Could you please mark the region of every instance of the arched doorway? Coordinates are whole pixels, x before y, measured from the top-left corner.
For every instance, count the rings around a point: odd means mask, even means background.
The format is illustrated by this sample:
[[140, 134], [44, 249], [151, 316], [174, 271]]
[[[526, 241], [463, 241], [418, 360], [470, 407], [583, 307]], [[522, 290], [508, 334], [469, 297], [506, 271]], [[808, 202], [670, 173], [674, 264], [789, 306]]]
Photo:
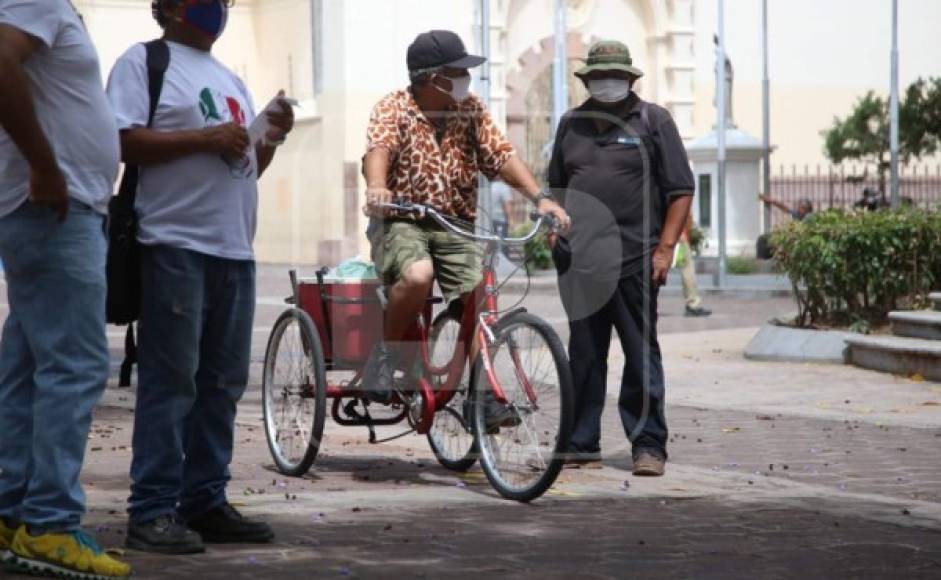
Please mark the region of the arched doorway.
[[[546, 171], [551, 154], [551, 146], [555, 136], [552, 132], [553, 86], [553, 65], [544, 68], [533, 80], [524, 97], [526, 114], [524, 121], [524, 131], [525, 139], [521, 154], [541, 184], [545, 184]], [[568, 86], [568, 108], [572, 108], [584, 102], [588, 96], [587, 91], [582, 83], [572, 76]], [[569, 63], [569, 68], [581, 66], [581, 61], [573, 60]]]
[[[519, 59], [521, 66], [507, 77], [507, 132], [522, 158], [533, 171], [539, 181], [544, 183], [546, 169], [551, 152], [548, 148], [554, 137], [551, 126], [553, 92], [552, 88], [553, 72], [553, 38], [547, 37], [540, 41], [539, 46], [531, 49]], [[568, 39], [568, 102], [569, 108], [579, 105], [588, 97], [583, 84], [571, 73], [582, 66], [591, 40], [586, 40], [579, 34], [571, 33]]]

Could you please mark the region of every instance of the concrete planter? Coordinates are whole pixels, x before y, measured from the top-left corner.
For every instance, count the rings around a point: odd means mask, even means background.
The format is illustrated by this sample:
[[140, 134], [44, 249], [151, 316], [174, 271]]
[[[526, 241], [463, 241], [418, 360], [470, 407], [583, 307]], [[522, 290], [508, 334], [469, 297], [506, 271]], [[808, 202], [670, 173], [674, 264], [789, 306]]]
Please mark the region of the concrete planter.
[[745, 349], [744, 355], [746, 359], [762, 361], [837, 364], [845, 364], [847, 360], [847, 339], [853, 334], [846, 332], [803, 329], [781, 326], [771, 322], [762, 327]]

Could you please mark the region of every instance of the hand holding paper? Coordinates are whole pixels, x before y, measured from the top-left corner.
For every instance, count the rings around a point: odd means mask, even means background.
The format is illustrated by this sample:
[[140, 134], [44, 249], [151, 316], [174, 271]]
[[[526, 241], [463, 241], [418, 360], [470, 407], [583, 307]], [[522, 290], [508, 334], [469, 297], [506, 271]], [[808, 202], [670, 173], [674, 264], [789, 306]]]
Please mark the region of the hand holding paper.
[[249, 128], [249, 133], [252, 143], [260, 143], [264, 145], [280, 145], [293, 128], [294, 118], [293, 107], [299, 106], [297, 100], [285, 97], [285, 93], [282, 89], [258, 115]]

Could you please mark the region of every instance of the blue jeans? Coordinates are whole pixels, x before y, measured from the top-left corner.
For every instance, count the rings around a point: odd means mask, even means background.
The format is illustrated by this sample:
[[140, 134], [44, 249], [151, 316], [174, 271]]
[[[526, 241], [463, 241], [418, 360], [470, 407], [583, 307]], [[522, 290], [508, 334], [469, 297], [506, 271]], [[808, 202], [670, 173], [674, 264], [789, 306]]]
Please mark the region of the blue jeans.
[[143, 246], [142, 251], [142, 306], [138, 338], [138, 391], [133, 439], [132, 482], [129, 511], [132, 523], [144, 523], [161, 516], [177, 513], [185, 519], [192, 519], [227, 502], [225, 490], [230, 477], [228, 466], [232, 459], [236, 409], [248, 382], [255, 299], [255, 262], [227, 260], [168, 246]]
[[0, 341], [0, 517], [10, 524], [25, 523], [39, 531], [64, 532], [78, 530], [86, 499], [79, 481], [94, 407], [102, 393], [109, 375], [109, 355], [104, 323], [106, 285], [105, 262], [107, 244], [104, 231], [104, 218], [83, 204], [73, 201], [66, 222], [60, 223], [50, 209], [26, 203], [0, 220], [0, 254], [5, 270], [9, 310]]

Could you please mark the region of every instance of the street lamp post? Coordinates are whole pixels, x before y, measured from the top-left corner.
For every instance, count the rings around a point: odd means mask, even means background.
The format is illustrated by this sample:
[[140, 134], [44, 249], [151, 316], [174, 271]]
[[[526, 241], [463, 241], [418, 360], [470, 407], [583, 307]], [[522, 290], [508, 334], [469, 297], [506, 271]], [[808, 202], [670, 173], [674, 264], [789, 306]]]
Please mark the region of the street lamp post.
[[[762, 0], [762, 32], [761, 37], [763, 68], [762, 91], [763, 126], [763, 193], [771, 196], [771, 163], [770, 159], [771, 153], [770, 130], [770, 92], [768, 38], [768, 0]], [[772, 210], [771, 204], [764, 204], [764, 233], [771, 232]]]
[[553, 73], [553, 97], [552, 128], [553, 134], [557, 128], [560, 120], [568, 108], [568, 95], [566, 79], [567, 75], [567, 5], [566, 0], [555, 0], [555, 30], [554, 34], [555, 46], [555, 59]]
[[726, 210], [726, 128], [727, 124], [726, 61], [724, 18], [724, 0], [718, 0], [718, 19], [717, 76], [717, 136], [718, 154], [717, 158], [718, 228], [718, 265], [716, 282], [719, 288], [725, 288], [726, 284], [727, 251]]
[[[488, 110], [491, 104], [491, 52], [490, 23], [491, 19], [490, 6], [490, 0], [480, 0], [479, 8], [480, 24], [480, 40], [481, 54], [487, 59], [481, 68], [481, 74], [479, 82], [480, 97]], [[479, 199], [478, 204], [483, 211], [479, 214], [482, 219], [478, 219], [478, 227], [485, 232], [491, 230], [493, 209], [492, 188], [490, 182], [481, 174], [478, 178], [478, 191]]]
[[482, 66], [481, 72], [480, 83], [481, 97], [484, 103], [489, 109], [491, 102], [491, 64], [490, 60], [491, 56], [491, 46], [490, 23], [491, 18], [490, 5], [490, 0], [481, 0], [481, 5], [480, 9], [481, 17], [481, 45], [482, 55], [487, 59]]
[[899, 77], [898, 28], [898, 0], [892, 0], [892, 32], [891, 65], [890, 112], [890, 139], [891, 161], [891, 204], [892, 208], [898, 208], [900, 199], [899, 194]]

